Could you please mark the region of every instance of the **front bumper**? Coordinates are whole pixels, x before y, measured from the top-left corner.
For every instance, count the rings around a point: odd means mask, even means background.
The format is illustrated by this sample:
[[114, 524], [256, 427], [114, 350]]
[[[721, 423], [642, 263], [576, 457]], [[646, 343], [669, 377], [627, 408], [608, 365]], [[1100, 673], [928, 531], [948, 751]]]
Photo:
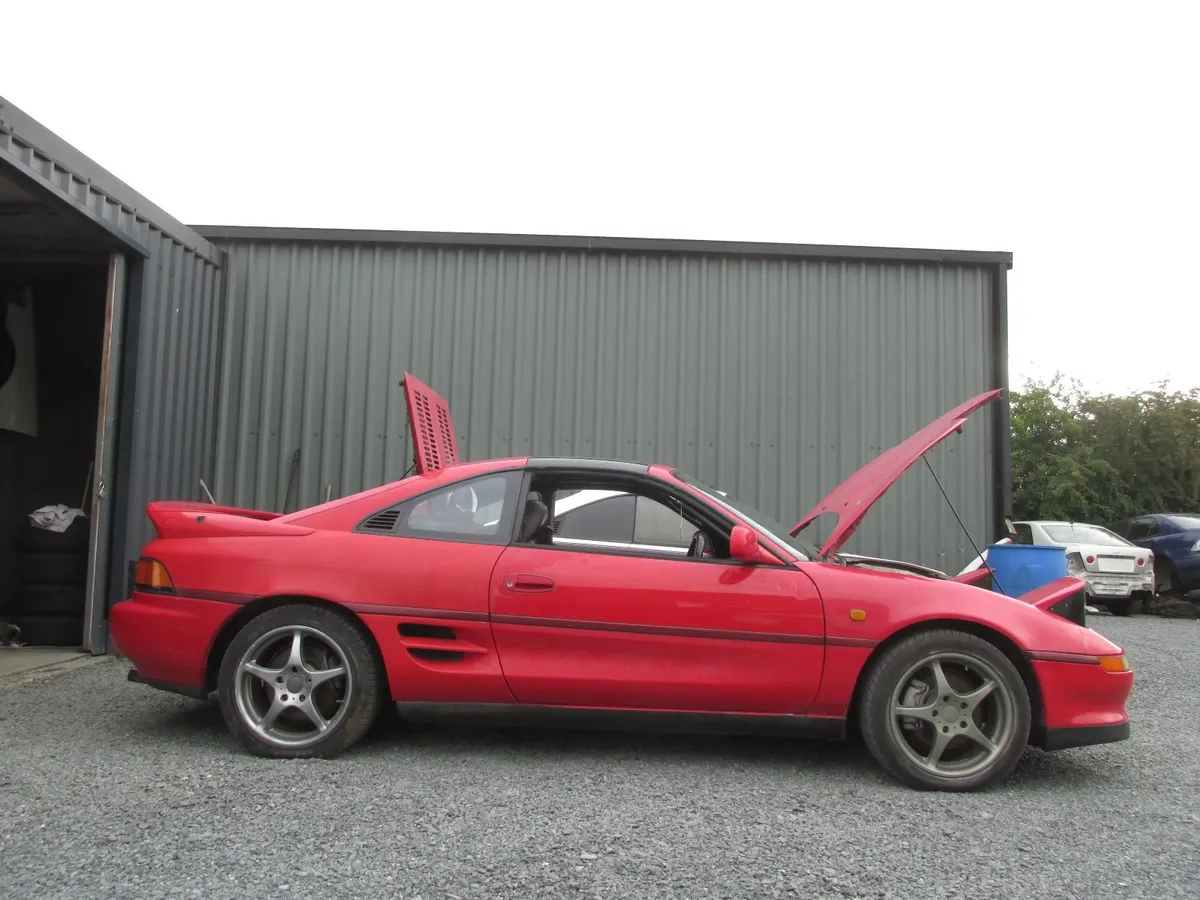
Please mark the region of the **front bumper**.
[[1032, 738], [1034, 744], [1049, 751], [1123, 740], [1129, 738], [1130, 722], [1126, 705], [1135, 680], [1133, 671], [1108, 672], [1096, 662], [1035, 659], [1032, 663], [1041, 691], [1044, 714], [1041, 726]]
[[1048, 751], [1053, 751], [1127, 740], [1130, 736], [1130, 723], [1126, 721], [1119, 724], [1055, 728], [1047, 728], [1042, 741], [1042, 748]]

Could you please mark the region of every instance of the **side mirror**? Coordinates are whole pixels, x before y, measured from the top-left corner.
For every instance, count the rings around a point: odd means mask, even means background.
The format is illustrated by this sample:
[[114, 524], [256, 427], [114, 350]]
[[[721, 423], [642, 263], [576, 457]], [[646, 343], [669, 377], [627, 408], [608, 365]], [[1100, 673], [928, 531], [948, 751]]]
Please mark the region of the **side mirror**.
[[732, 531], [730, 539], [730, 554], [733, 559], [749, 563], [759, 563], [763, 561], [763, 556], [756, 532], [743, 525], [735, 525]]

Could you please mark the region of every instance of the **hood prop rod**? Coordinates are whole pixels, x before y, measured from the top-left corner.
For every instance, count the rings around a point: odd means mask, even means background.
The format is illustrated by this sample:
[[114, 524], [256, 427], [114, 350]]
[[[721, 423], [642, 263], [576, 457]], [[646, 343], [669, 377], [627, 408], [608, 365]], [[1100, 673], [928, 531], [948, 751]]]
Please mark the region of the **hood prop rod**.
[[[954, 506], [926, 455], [922, 453], [922, 458], [939, 489], [971, 545], [985, 566], [987, 565], [986, 559], [974, 541], [972, 536]], [[1002, 586], [993, 579], [993, 584], [999, 589], [1001, 594], [1005, 594]]]

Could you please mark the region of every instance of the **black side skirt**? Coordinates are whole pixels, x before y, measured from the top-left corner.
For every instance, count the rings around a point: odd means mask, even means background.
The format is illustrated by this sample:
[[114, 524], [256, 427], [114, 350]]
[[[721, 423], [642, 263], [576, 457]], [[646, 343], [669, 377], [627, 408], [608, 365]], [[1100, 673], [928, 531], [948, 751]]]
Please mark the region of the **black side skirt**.
[[845, 719], [781, 715], [760, 715], [616, 710], [510, 704], [396, 702], [396, 710], [401, 717], [415, 721], [432, 722], [452, 721], [508, 727], [546, 727], [628, 732], [650, 732], [680, 734], [764, 735], [789, 736], [840, 741], [846, 737]]
[[1128, 739], [1130, 735], [1130, 724], [1126, 722], [1121, 724], [1083, 727], [1047, 728], [1041, 745], [1046, 751], [1053, 751], [1120, 741]]

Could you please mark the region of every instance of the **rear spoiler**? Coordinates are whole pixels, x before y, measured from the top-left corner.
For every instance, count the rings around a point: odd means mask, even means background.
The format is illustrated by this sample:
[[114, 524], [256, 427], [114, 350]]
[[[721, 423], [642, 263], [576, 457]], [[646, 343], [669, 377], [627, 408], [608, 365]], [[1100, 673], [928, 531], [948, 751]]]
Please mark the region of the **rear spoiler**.
[[157, 501], [147, 504], [147, 513], [160, 539], [271, 536], [301, 536], [313, 533], [312, 528], [274, 521], [282, 517], [281, 513], [224, 506], [198, 502], [176, 501]]

